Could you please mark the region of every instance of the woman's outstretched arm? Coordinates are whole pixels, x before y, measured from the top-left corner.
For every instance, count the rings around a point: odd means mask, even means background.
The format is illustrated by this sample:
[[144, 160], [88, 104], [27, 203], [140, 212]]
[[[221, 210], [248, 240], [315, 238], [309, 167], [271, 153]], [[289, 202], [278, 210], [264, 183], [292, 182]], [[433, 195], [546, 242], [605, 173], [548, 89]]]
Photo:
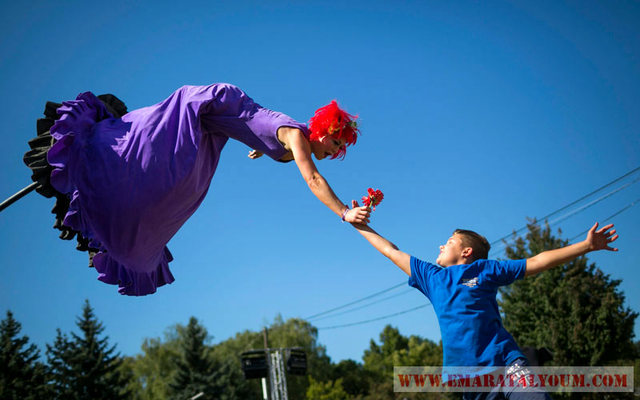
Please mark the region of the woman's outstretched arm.
[[369, 221], [370, 210], [366, 207], [356, 207], [351, 209], [342, 202], [333, 191], [327, 182], [317, 169], [312, 159], [310, 143], [300, 130], [292, 129], [286, 135], [286, 143], [292, 152], [295, 161], [305, 182], [316, 197], [330, 209], [340, 217], [344, 216], [344, 220], [351, 223], [362, 223], [367, 224]]

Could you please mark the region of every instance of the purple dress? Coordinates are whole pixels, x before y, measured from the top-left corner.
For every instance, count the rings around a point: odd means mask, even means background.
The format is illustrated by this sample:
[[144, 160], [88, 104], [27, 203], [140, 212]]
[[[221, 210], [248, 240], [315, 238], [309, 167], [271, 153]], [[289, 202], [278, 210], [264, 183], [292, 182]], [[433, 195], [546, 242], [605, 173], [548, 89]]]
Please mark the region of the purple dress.
[[112, 117], [103, 104], [90, 92], [80, 94], [75, 101], [64, 102], [58, 111], [61, 116], [51, 129], [51, 134], [57, 141], [48, 152], [48, 161], [54, 168], [50, 178], [54, 188], [70, 196], [71, 202], [63, 223], [91, 240], [90, 246], [99, 250], [92, 260], [102, 282], [119, 285], [119, 293], [127, 295], [144, 295], [154, 293], [157, 287], [175, 281], [167, 265], [173, 257], [165, 245], [195, 211], [204, 199], [217, 166], [222, 149], [229, 138], [236, 139], [276, 160], [288, 152], [277, 139], [277, 129], [282, 126], [300, 128], [308, 138], [308, 127], [283, 114], [261, 107], [237, 87], [227, 84], [214, 84], [209, 86], [183, 86], [161, 103], [132, 111], [120, 118]]

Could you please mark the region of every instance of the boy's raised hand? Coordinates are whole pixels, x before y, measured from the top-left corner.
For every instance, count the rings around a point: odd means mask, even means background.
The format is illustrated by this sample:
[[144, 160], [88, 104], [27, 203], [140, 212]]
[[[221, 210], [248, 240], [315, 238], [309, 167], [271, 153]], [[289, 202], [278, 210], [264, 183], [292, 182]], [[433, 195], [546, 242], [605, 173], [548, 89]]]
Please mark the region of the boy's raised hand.
[[586, 241], [589, 245], [589, 250], [592, 251], [601, 250], [618, 251], [618, 248], [613, 248], [608, 245], [616, 240], [618, 236], [615, 229], [611, 229], [615, 225], [611, 224], [607, 225], [598, 230], [599, 223], [597, 221], [589, 231], [587, 235]]
[[619, 237], [612, 228], [614, 224], [609, 224], [598, 230], [599, 224], [596, 222], [593, 227], [589, 230], [586, 239], [578, 243], [556, 249], [545, 251], [527, 259], [525, 276], [529, 276], [537, 274], [548, 269], [562, 264], [591, 251], [603, 250], [616, 251], [619, 249], [608, 246]]

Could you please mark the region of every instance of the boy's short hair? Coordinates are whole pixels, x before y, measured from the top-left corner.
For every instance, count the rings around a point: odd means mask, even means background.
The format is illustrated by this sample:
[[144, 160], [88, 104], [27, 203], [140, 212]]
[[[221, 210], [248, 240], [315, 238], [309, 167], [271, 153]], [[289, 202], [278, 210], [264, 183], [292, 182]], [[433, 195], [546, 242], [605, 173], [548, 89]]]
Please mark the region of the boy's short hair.
[[483, 236], [475, 232], [470, 230], [460, 229], [455, 229], [454, 234], [460, 235], [462, 243], [464, 247], [470, 247], [473, 249], [474, 261], [480, 259], [488, 259], [488, 254], [491, 247], [487, 239]]

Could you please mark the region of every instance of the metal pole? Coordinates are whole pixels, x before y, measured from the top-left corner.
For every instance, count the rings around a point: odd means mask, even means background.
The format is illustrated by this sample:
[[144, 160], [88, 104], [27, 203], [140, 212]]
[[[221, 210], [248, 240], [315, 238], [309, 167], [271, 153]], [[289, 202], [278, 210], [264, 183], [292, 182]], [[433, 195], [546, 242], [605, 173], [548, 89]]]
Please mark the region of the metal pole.
[[33, 183], [26, 187], [10, 197], [0, 204], [0, 212], [21, 198], [25, 196], [29, 193], [34, 190], [39, 186], [39, 182], [33, 182]]
[[[263, 330], [264, 347], [265, 355], [267, 361], [268, 371], [269, 377], [271, 377], [271, 364], [269, 351], [268, 346], [268, 336], [267, 329], [266, 326]], [[269, 400], [266, 378], [262, 378], [263, 400]], [[270, 378], [270, 383], [272, 386], [273, 384]]]
[[266, 378], [262, 377], [264, 378], [261, 378], [262, 384], [263, 400], [268, 400], [268, 394], [267, 387]]
[[288, 396], [286, 384], [286, 378], [283, 357], [283, 349], [271, 349], [270, 355], [271, 360], [270, 367], [270, 383], [272, 383], [271, 390], [271, 400], [288, 400]]
[[279, 355], [277, 348], [272, 352], [270, 352], [269, 357], [270, 360], [269, 367], [270, 387], [271, 391], [271, 400], [282, 400], [280, 394], [279, 382], [278, 375], [278, 353]]
[[288, 393], [286, 376], [285, 372], [284, 359], [284, 350], [279, 348], [278, 353], [278, 359], [279, 357], [278, 363], [279, 381], [281, 400], [288, 400]]

